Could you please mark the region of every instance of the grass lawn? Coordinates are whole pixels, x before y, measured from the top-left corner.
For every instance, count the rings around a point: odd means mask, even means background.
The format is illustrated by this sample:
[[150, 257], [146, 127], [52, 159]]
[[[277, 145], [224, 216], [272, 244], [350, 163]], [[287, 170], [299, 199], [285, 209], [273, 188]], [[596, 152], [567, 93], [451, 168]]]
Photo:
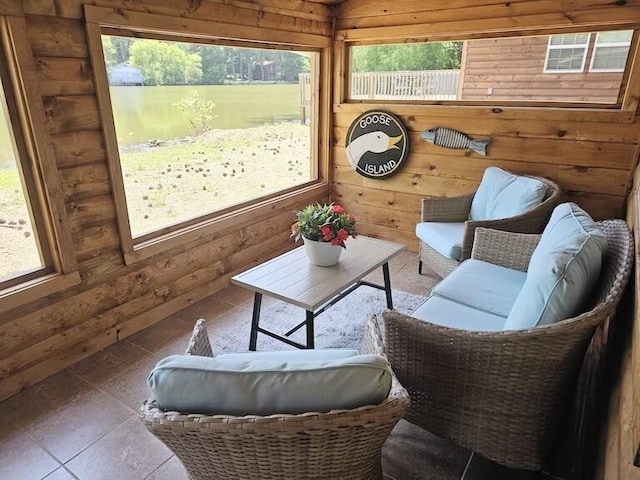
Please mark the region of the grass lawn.
[[[310, 155], [310, 130], [308, 126], [293, 123], [232, 130], [212, 130], [192, 139], [137, 145], [123, 149], [120, 155], [132, 235], [136, 237], [152, 231], [240, 203], [252, 200], [311, 180]], [[18, 173], [15, 168], [0, 170], [0, 277], [37, 266], [40, 262]]]

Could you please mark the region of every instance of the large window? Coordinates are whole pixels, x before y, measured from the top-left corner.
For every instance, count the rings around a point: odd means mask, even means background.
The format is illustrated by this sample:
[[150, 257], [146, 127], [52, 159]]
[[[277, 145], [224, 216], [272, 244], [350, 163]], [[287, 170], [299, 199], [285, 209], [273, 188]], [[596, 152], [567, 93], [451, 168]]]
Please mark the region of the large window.
[[549, 39], [545, 64], [544, 71], [549, 73], [553, 72], [558, 73], [567, 73], [582, 72], [584, 68], [590, 36], [589, 32], [574, 34], [552, 35]]
[[36, 217], [37, 213], [33, 207], [38, 205], [37, 201], [33, 201], [35, 197], [35, 186], [26, 156], [26, 151], [19, 125], [15, 116], [16, 110], [10, 83], [4, 68], [0, 77], [0, 109], [2, 109], [2, 120], [0, 124], [0, 285], [6, 285], [33, 275], [45, 268], [50, 263], [45, 256], [48, 250], [47, 239], [37, 227]]
[[633, 33], [632, 29], [624, 31], [598, 32], [596, 39], [590, 67], [590, 71], [607, 72], [624, 72]]
[[348, 54], [350, 69], [348, 99], [354, 101], [414, 101], [435, 102], [450, 101], [469, 102], [486, 101], [491, 102], [552, 103], [610, 107], [622, 104], [624, 72], [632, 41], [633, 31], [611, 31], [487, 38], [453, 41], [408, 43], [376, 45], [354, 44], [349, 47]]
[[311, 50], [280, 48], [235, 42], [231, 45], [191, 43], [182, 41], [135, 38], [102, 34], [102, 41], [130, 231], [134, 244], [140, 244], [242, 206], [286, 192], [314, 181], [318, 178], [317, 163], [312, 151], [316, 125], [312, 95], [317, 75], [318, 52]]
[[51, 148], [45, 141], [44, 114], [41, 98], [37, 94], [37, 82], [33, 59], [29, 54], [27, 39], [25, 19], [14, 17], [0, 17], [0, 250], [0, 312], [4, 311], [75, 284], [80, 280], [70, 238], [59, 181]]

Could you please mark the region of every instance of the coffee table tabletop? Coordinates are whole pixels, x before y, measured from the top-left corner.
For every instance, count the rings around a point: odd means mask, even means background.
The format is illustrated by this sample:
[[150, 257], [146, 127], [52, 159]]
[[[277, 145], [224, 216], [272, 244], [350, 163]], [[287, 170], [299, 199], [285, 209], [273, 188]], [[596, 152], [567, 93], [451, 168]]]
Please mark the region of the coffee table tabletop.
[[337, 265], [327, 267], [311, 265], [308, 260], [304, 245], [237, 275], [230, 279], [232, 283], [263, 294], [277, 298], [310, 311], [316, 310], [343, 290], [361, 279], [406, 249], [404, 245], [392, 242], [359, 235], [356, 239], [349, 239]]
[[[234, 284], [246, 288], [254, 292], [254, 302], [249, 346], [249, 350], [256, 350], [258, 332], [264, 334], [298, 348], [314, 348], [314, 321], [315, 317], [360, 286], [365, 285], [386, 291], [387, 308], [393, 309], [389, 267], [389, 260], [407, 248], [401, 244], [362, 236], [346, 241], [347, 247], [337, 264], [333, 266], [317, 266], [310, 264], [304, 246], [295, 249], [237, 275], [230, 280]], [[260, 310], [263, 293], [305, 309], [305, 320], [292, 328], [283, 335], [268, 330], [260, 326]], [[368, 282], [362, 279], [374, 270], [382, 266], [384, 286]], [[289, 336], [302, 327], [306, 327], [306, 345], [292, 340]]]

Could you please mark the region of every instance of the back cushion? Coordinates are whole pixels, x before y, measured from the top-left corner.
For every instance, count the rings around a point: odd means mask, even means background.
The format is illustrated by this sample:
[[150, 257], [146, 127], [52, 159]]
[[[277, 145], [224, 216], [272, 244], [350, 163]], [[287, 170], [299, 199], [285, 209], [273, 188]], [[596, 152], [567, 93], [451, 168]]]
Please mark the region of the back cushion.
[[523, 213], [533, 208], [542, 202], [547, 191], [546, 184], [536, 179], [514, 175], [496, 167], [490, 167], [485, 170], [480, 184], [472, 202], [469, 216], [470, 220], [491, 220], [512, 217]]
[[149, 375], [148, 384], [160, 407], [165, 410], [184, 412], [235, 415], [267, 415], [279, 413], [295, 414], [307, 412], [324, 412], [335, 409], [350, 409], [365, 405], [381, 403], [388, 395], [391, 387], [392, 373], [386, 358], [376, 355], [358, 355], [345, 357], [341, 354], [318, 355], [318, 351], [311, 351], [308, 359], [301, 353], [289, 359], [276, 352], [272, 359], [264, 352], [253, 360], [248, 354], [243, 356], [209, 357], [173, 355], [161, 360]]
[[599, 279], [602, 260], [607, 244], [606, 238], [590, 216], [574, 203], [564, 203], [556, 207], [529, 262], [526, 280], [517, 298], [505, 324], [505, 330], [529, 328], [538, 325], [550, 324], [576, 315], [584, 305], [587, 298]]

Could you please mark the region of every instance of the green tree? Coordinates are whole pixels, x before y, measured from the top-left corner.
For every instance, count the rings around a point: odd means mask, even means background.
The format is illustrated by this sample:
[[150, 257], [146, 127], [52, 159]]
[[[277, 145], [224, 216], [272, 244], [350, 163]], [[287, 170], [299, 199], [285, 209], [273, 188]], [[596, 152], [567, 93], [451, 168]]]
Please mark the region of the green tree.
[[146, 85], [171, 85], [194, 84], [199, 83], [202, 77], [201, 59], [199, 55], [190, 53], [175, 43], [145, 39], [137, 41], [130, 46], [130, 64], [140, 69], [143, 73]]
[[103, 51], [105, 62], [107, 68], [111, 67], [117, 64], [116, 53], [116, 49], [113, 43], [112, 37], [103, 35], [102, 40]]
[[211, 85], [220, 84], [224, 83], [225, 77], [227, 73], [227, 65], [231, 48], [217, 46], [192, 44], [189, 49], [191, 53], [199, 55], [201, 59], [202, 76], [201, 83]]
[[396, 45], [383, 45], [359, 46], [352, 48], [352, 59], [353, 71], [358, 72], [389, 71], [458, 69], [460, 67], [462, 51], [462, 41], [450, 42], [413, 43]]
[[279, 76], [281, 80], [292, 82], [297, 82], [299, 73], [304, 72], [310, 72], [310, 63], [309, 56], [303, 53], [293, 52], [284, 52], [280, 52], [279, 66]]

